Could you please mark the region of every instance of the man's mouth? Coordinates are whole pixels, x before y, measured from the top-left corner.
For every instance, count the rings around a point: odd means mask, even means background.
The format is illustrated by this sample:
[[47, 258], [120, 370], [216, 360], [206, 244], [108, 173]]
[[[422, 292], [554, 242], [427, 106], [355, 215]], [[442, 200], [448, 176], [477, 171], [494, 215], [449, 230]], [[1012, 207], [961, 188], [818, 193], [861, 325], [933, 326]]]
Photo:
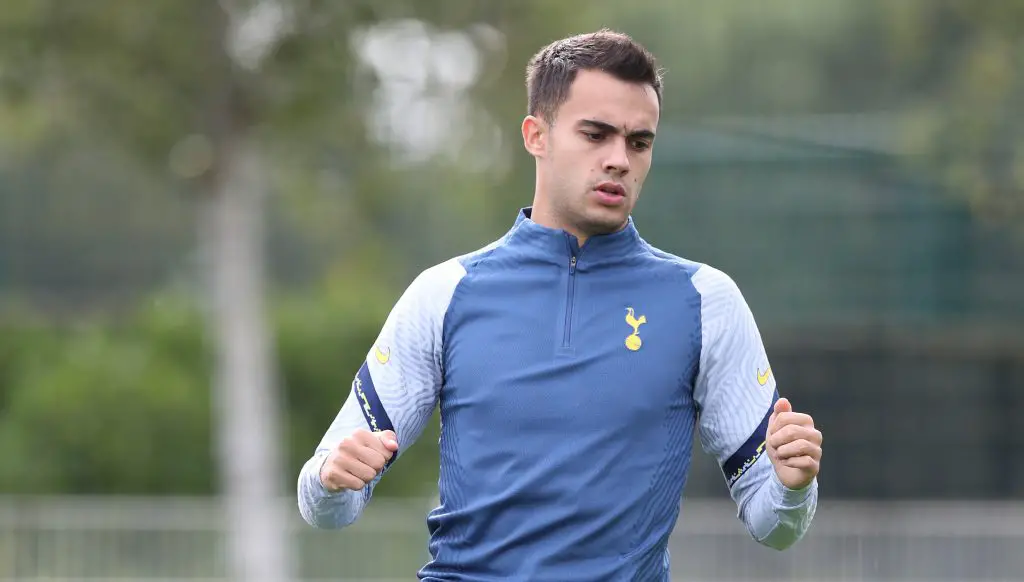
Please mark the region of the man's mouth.
[[595, 190], [608, 194], [616, 196], [625, 196], [625, 190], [623, 186], [612, 182], [603, 182], [598, 184]]

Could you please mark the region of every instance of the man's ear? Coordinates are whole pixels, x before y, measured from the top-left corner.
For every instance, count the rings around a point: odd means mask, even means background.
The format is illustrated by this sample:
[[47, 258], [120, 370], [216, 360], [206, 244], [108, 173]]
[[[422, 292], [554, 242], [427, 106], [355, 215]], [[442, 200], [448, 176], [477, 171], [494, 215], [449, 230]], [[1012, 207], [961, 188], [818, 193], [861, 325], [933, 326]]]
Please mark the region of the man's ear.
[[548, 126], [543, 119], [535, 116], [529, 115], [523, 120], [521, 130], [526, 151], [535, 157], [541, 157], [545, 154], [548, 137]]

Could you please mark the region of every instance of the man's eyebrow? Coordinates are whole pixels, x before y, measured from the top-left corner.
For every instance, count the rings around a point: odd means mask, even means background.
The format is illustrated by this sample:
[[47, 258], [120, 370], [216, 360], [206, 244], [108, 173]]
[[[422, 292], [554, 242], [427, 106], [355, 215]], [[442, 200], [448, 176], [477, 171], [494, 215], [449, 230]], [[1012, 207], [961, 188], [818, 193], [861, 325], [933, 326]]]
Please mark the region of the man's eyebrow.
[[[619, 128], [606, 122], [592, 119], [583, 119], [577, 124], [581, 126], [589, 126], [604, 132], [617, 134], [622, 133]], [[627, 135], [631, 138], [641, 138], [654, 140], [655, 132], [647, 129], [634, 130]]]

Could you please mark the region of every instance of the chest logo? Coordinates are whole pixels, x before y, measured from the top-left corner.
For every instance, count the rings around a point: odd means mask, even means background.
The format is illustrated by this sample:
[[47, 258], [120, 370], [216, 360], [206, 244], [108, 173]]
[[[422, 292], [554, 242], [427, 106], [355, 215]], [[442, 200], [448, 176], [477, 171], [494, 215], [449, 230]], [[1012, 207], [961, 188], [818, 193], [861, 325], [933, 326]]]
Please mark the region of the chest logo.
[[636, 319], [634, 308], [631, 307], [627, 309], [627, 314], [625, 318], [626, 323], [633, 329], [633, 333], [628, 336], [625, 341], [625, 346], [632, 351], [636, 351], [640, 349], [642, 345], [642, 341], [639, 335], [639, 327], [648, 322], [644, 314]]

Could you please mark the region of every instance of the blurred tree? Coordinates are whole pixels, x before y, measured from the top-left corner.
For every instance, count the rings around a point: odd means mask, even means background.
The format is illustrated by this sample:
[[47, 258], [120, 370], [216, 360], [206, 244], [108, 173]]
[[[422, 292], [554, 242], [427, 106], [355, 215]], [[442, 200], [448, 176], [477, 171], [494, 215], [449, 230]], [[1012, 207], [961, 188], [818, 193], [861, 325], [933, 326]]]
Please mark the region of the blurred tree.
[[308, 121], [332, 99], [343, 117], [345, 100], [337, 99], [339, 87], [330, 80], [343, 81], [349, 60], [334, 40], [359, 17], [346, 6], [240, 0], [232, 2], [166, 1], [141, 4], [122, 0], [103, 0], [86, 4], [26, 1], [8, 3], [0, 20], [3, 32], [0, 53], [6, 101], [18, 107], [32, 100], [54, 106], [61, 121], [98, 136], [111, 136], [158, 168], [168, 164], [175, 175], [191, 181], [200, 201], [199, 236], [209, 288], [209, 318], [215, 356], [214, 381], [221, 484], [227, 506], [231, 576], [237, 580], [282, 580], [290, 578], [289, 538], [278, 500], [282, 497], [281, 431], [270, 335], [263, 317], [264, 199], [267, 189], [262, 134]]
[[1011, 228], [1024, 235], [1020, 225], [1024, 212], [1024, 115], [1020, 106], [1024, 98], [1024, 3], [1017, 1], [1001, 2], [914, 1], [883, 3], [884, 9], [878, 12], [881, 28], [887, 33], [885, 46], [892, 61], [912, 82], [903, 86], [915, 115], [910, 118], [908, 140], [913, 148], [924, 153], [926, 164], [955, 192], [965, 197], [977, 213], [988, 223]]

